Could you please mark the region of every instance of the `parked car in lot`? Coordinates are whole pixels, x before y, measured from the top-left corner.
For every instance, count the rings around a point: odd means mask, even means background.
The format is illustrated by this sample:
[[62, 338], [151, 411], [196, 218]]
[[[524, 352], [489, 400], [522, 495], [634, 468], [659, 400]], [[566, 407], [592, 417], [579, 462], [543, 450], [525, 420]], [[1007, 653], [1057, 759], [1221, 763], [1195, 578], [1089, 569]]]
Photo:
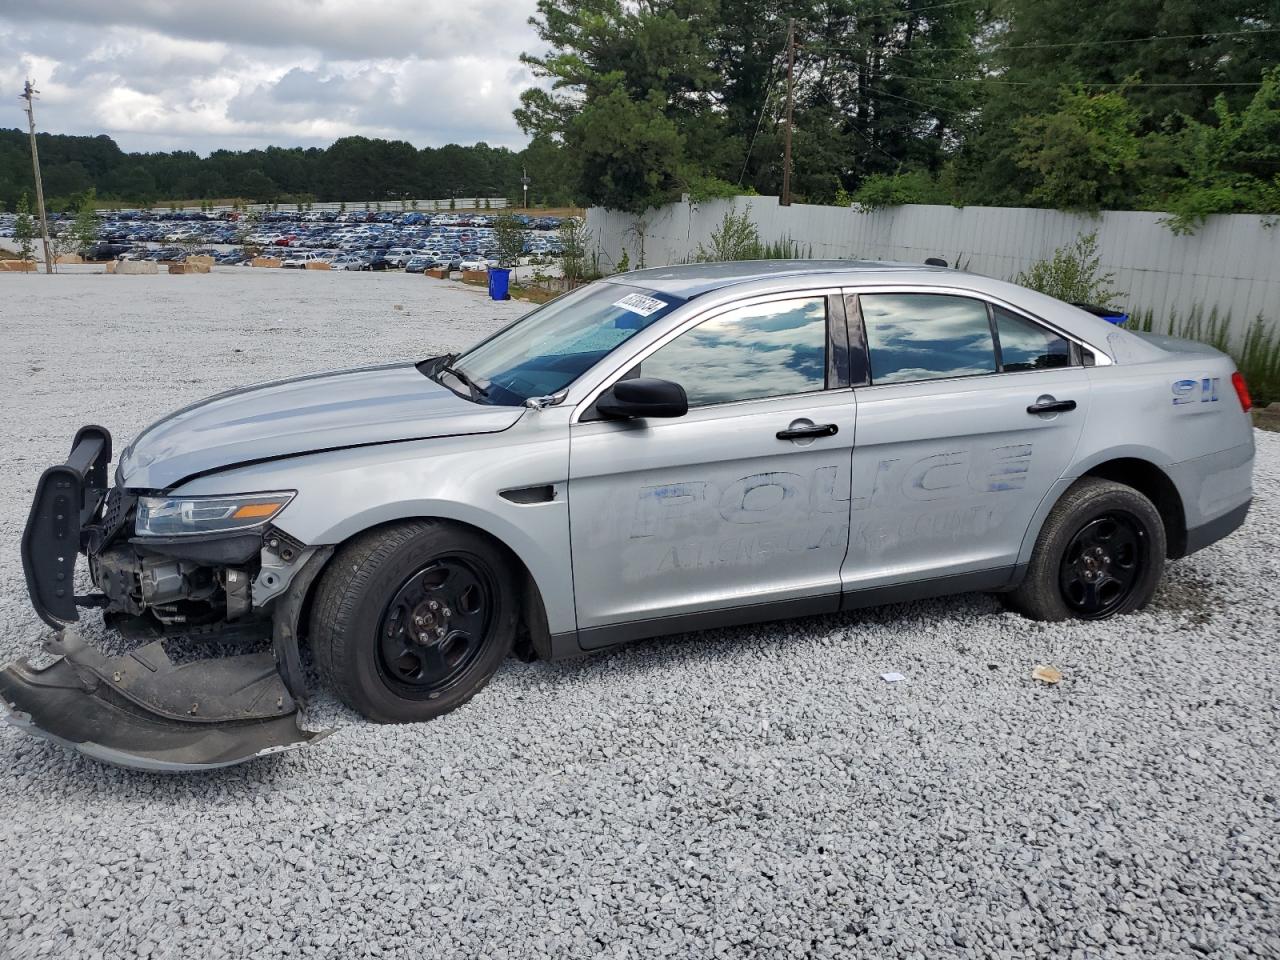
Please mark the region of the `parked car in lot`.
[[396, 265], [392, 260], [387, 257], [383, 251], [370, 252], [367, 256], [362, 257], [363, 263], [361, 269], [367, 271], [383, 271], [396, 269]]
[[408, 273], [423, 273], [429, 266], [433, 259], [426, 256], [414, 256], [407, 261], [405, 265], [405, 271]]
[[97, 262], [116, 259], [132, 251], [132, 246], [127, 243], [98, 242], [93, 244], [81, 252], [83, 259], [90, 262]]
[[282, 268], [304, 269], [308, 263], [323, 262], [328, 258], [315, 251], [297, 251], [285, 255], [281, 263]]
[[[219, 766], [313, 742], [294, 717], [304, 687], [297, 642], [306, 635], [321, 679], [349, 706], [383, 723], [431, 719], [470, 700], [511, 652], [554, 660], [650, 636], [976, 590], [992, 591], [1033, 620], [1100, 619], [1137, 611], [1151, 599], [1166, 563], [1230, 535], [1250, 508], [1254, 448], [1247, 387], [1230, 358], [1204, 344], [1125, 331], [1079, 309], [1008, 283], [943, 269], [842, 261], [763, 261], [642, 269], [583, 287], [545, 305], [461, 354], [298, 378], [221, 394], [154, 423], [123, 450], [109, 482], [112, 442], [105, 428], [86, 425], [72, 441], [70, 458], [41, 477], [22, 543], [23, 566], [36, 613], [62, 632], [49, 667], [13, 663], [0, 672], [0, 696], [18, 726], [114, 762], [155, 769]], [[108, 625], [161, 632], [262, 632], [273, 652], [174, 665], [158, 642], [117, 658], [89, 648], [72, 628], [81, 604], [103, 608]], [[85, 553], [96, 595], [73, 593], [78, 551]]]
[[489, 261], [484, 257], [477, 254], [474, 254], [460, 260], [459, 265], [459, 269], [466, 271], [487, 271], [490, 266]]

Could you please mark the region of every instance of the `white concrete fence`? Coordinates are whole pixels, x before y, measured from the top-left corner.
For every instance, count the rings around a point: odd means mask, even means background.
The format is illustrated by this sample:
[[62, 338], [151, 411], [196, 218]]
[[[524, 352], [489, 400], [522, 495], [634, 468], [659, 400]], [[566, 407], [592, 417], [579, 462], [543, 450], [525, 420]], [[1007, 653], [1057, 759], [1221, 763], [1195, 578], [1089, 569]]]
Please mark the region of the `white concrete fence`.
[[1193, 235], [1176, 235], [1160, 221], [1168, 215], [1154, 212], [1114, 211], [1095, 216], [1038, 209], [907, 205], [867, 214], [851, 208], [798, 204], [782, 207], [774, 197], [743, 197], [699, 203], [682, 202], [647, 212], [642, 218], [594, 207], [588, 211], [587, 226], [606, 266], [614, 266], [625, 250], [632, 268], [639, 266], [642, 231], [645, 263], [649, 267], [693, 260], [730, 211], [748, 211], [764, 243], [789, 238], [798, 244], [801, 254], [821, 258], [892, 260], [921, 263], [928, 257], [939, 257], [972, 272], [1008, 280], [1082, 235], [1096, 231], [1103, 269], [1114, 272], [1113, 286], [1126, 294], [1120, 300], [1129, 311], [1154, 310], [1158, 330], [1172, 312], [1184, 317], [1193, 304], [1229, 313], [1237, 336], [1259, 313], [1275, 324], [1280, 316], [1280, 218], [1246, 215], [1214, 215]]

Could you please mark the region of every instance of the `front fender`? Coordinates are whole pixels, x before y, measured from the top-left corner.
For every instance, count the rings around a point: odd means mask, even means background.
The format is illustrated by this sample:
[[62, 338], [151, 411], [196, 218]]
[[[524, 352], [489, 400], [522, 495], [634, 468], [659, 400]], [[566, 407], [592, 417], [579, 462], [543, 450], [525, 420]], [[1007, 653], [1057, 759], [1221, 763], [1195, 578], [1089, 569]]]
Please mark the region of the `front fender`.
[[[576, 629], [570, 556], [567, 487], [569, 454], [568, 411], [554, 408], [526, 417], [502, 434], [450, 437], [312, 454], [225, 471], [185, 484], [176, 494], [209, 494], [227, 491], [293, 489], [298, 494], [273, 524], [307, 545], [334, 545], [376, 525], [412, 518], [439, 518], [468, 524], [499, 540], [521, 560], [540, 591], [552, 634]], [[503, 497], [502, 492], [540, 486], [550, 487], [550, 498], [525, 503]]]

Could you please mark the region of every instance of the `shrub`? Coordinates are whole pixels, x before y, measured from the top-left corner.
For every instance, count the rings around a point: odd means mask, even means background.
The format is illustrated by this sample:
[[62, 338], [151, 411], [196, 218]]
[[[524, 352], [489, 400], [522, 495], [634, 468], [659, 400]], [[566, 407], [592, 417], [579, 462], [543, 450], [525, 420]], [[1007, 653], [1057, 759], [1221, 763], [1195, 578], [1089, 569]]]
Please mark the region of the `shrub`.
[[1247, 332], [1240, 351], [1236, 354], [1237, 366], [1246, 379], [1255, 403], [1261, 407], [1280, 400], [1280, 340], [1275, 325], [1267, 323], [1260, 313]]
[[895, 174], [871, 174], [852, 194], [837, 190], [837, 204], [852, 206], [860, 212], [868, 213], [903, 204], [942, 204], [951, 202], [950, 193], [925, 171], [911, 171]]
[[1078, 236], [1073, 243], [1056, 249], [1051, 258], [1034, 263], [1029, 270], [1019, 273], [1013, 282], [1066, 302], [1081, 302], [1105, 305], [1124, 297], [1125, 293], [1112, 288], [1114, 273], [1102, 271], [1101, 260], [1097, 253], [1097, 232]]
[[726, 212], [719, 226], [711, 232], [710, 247], [699, 245], [698, 252], [694, 258], [695, 262], [720, 262], [767, 259], [794, 259], [800, 256], [799, 245], [788, 237], [766, 244], [761, 241], [757, 227], [751, 219], [749, 207], [742, 212], [732, 211]]

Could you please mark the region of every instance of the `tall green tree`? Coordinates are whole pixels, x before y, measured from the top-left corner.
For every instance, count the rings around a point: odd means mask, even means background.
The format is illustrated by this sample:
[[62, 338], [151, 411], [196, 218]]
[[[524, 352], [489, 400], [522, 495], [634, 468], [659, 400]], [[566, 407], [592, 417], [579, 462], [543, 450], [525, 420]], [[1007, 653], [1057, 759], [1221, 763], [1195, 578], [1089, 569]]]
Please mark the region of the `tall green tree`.
[[1141, 190], [1142, 145], [1138, 135], [1141, 119], [1138, 109], [1118, 90], [1092, 94], [1080, 86], [1062, 91], [1055, 112], [1022, 117], [1016, 124], [1017, 146], [1013, 155], [1017, 165], [1035, 175], [1029, 196], [1039, 205], [1064, 209], [1096, 210], [1130, 205]]
[[[1273, 0], [1127, 0], [1123, 3], [1081, 3], [1077, 0], [1002, 0], [1000, 15], [982, 41], [987, 75], [979, 86], [983, 106], [975, 128], [959, 148], [956, 160], [962, 198], [975, 203], [1024, 204], [1037, 185], [1037, 168], [1018, 163], [1027, 150], [1023, 118], [1050, 115], [1060, 110], [1059, 91], [1083, 83], [1091, 93], [1104, 93], [1110, 85], [1124, 88], [1126, 100], [1137, 113], [1139, 136], [1176, 128], [1189, 121], [1211, 122], [1219, 93], [1232, 109], [1240, 109], [1252, 96], [1263, 70], [1280, 62], [1280, 6]], [[1134, 195], [1124, 206], [1137, 206], [1140, 198]]]
[[27, 260], [33, 259], [35, 232], [33, 219], [31, 215], [29, 196], [24, 191], [18, 199], [14, 227], [14, 238], [18, 246], [18, 254], [20, 259]]
[[89, 247], [98, 240], [99, 224], [96, 202], [96, 191], [90, 187], [75, 201], [75, 216], [70, 232], [79, 253]]
[[713, 118], [711, 91], [716, 82], [705, 40], [715, 26], [715, 0], [650, 0], [638, 5], [616, 0], [539, 0], [537, 15], [530, 21], [549, 50], [542, 55], [526, 54], [521, 58], [551, 88], [537, 87], [524, 91], [515, 119], [526, 133], [563, 146], [575, 155], [575, 194], [584, 201], [638, 212], [677, 197], [692, 176], [706, 175], [706, 157], [688, 152], [689, 145], [703, 142], [695, 128]]
[[1239, 212], [1280, 213], [1280, 65], [1268, 71], [1252, 99], [1241, 110], [1233, 110], [1225, 94], [1215, 100], [1212, 119], [1206, 122], [1183, 116], [1181, 126], [1168, 136], [1152, 137], [1164, 168], [1161, 176], [1149, 187], [1151, 204], [1172, 212], [1171, 224], [1177, 232], [1189, 232], [1199, 226], [1209, 214]]

